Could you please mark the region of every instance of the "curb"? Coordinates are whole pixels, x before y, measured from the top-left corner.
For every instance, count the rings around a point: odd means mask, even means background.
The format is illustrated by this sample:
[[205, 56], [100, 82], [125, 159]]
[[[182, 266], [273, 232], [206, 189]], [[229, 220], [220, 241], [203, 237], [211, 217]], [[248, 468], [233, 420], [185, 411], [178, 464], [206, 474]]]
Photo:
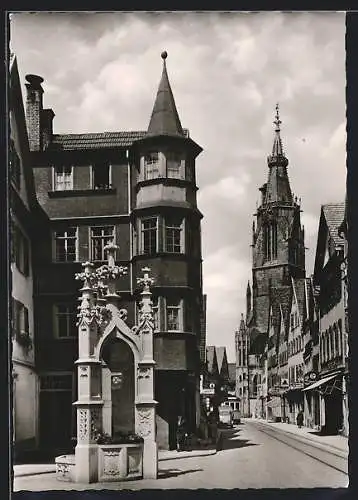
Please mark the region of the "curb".
[[341, 458], [348, 459], [349, 452], [335, 446], [329, 445], [331, 444], [317, 442], [316, 440], [312, 440], [307, 436], [301, 435], [296, 433], [289, 430], [286, 430], [272, 426], [264, 422], [260, 422], [263, 427], [275, 429], [277, 433], [279, 433], [294, 436], [296, 440], [302, 442], [311, 446], [315, 448], [320, 449], [323, 451], [329, 452], [333, 455], [337, 456]]
[[53, 474], [56, 472], [56, 468], [52, 469], [54, 470], [38, 471], [19, 473], [15, 473], [15, 471], [13, 476], [15, 480], [15, 478], [23, 477], [27, 477], [31, 476], [49, 474]]
[[218, 450], [217, 449], [214, 449], [210, 450], [202, 450], [206, 452], [204, 453], [196, 453], [194, 452], [199, 450], [194, 450], [191, 452], [189, 451], [185, 452], [184, 451], [185, 455], [181, 455], [165, 456], [162, 458], [158, 458], [158, 462], [164, 461], [175, 460], [187, 458], [196, 458], [215, 455], [216, 454]]

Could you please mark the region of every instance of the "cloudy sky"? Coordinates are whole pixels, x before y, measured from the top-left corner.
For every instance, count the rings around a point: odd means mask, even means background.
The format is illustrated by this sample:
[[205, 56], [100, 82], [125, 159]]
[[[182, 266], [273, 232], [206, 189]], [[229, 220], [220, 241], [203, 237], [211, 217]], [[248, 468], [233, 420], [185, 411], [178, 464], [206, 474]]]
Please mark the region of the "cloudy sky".
[[272, 148], [274, 109], [278, 100], [281, 111], [283, 144], [290, 163], [288, 168], [292, 191], [301, 198], [306, 236], [308, 274], [312, 273], [320, 208], [320, 204], [345, 200], [345, 18], [343, 13], [184, 13], [117, 13], [96, 14], [16, 13], [11, 18], [11, 49], [16, 53], [22, 82], [26, 73], [35, 73], [44, 77], [44, 104], [55, 111], [55, 133], [73, 133], [124, 130], [143, 130], [147, 128], [162, 69], [161, 51], [168, 50], [167, 68], [182, 125], [190, 130], [191, 137], [205, 149], [197, 160], [198, 204], [205, 217], [202, 224], [204, 269], [204, 290], [208, 295], [207, 344], [227, 345], [229, 361], [234, 361], [234, 332], [244, 311], [246, 285], [251, 276], [251, 228], [260, 186], [266, 181], [268, 172], [266, 158]]

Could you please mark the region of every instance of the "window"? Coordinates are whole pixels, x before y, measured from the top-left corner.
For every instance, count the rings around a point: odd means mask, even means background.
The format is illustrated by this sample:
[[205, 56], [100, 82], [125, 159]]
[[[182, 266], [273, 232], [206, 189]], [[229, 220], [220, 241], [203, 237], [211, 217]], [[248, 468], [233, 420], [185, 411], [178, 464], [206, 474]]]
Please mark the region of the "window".
[[57, 231], [54, 233], [55, 241], [55, 260], [58, 262], [69, 262], [77, 260], [77, 228], [69, 228], [65, 231]]
[[14, 184], [17, 189], [19, 190], [21, 186], [21, 168], [20, 159], [16, 151], [14, 141], [10, 140], [9, 160], [10, 176], [11, 180]]
[[56, 191], [73, 190], [73, 168], [70, 166], [55, 166], [54, 169], [54, 190]]
[[173, 217], [165, 217], [165, 251], [171, 253], [181, 253], [182, 249], [182, 237], [183, 231], [182, 229], [183, 221], [181, 218]]
[[182, 328], [182, 301], [179, 299], [166, 299], [166, 311], [167, 331], [180, 331]]
[[264, 226], [264, 244], [265, 260], [273, 260], [277, 258], [277, 225], [275, 221], [272, 221]]
[[16, 299], [12, 299], [12, 334], [16, 336], [16, 335], [21, 334], [25, 334], [29, 335], [29, 312], [27, 307], [22, 303]]
[[144, 179], [147, 180], [157, 178], [159, 177], [159, 153], [157, 152], [151, 152], [146, 155], [144, 159]]
[[29, 273], [29, 244], [28, 240], [24, 235], [18, 226], [14, 224], [12, 226], [12, 245], [13, 253], [12, 257], [15, 262], [17, 269], [27, 277]]
[[58, 304], [54, 306], [54, 323], [55, 333], [57, 338], [72, 338], [77, 336], [77, 325], [76, 327], [77, 316], [76, 305], [70, 304]]
[[150, 218], [143, 219], [141, 223], [142, 229], [141, 233], [142, 235], [142, 245], [141, 252], [142, 254], [151, 255], [157, 252], [157, 217], [148, 217]]
[[100, 163], [92, 165], [92, 189], [107, 189], [111, 188], [111, 169], [109, 163], [103, 162], [105, 163]]
[[104, 247], [115, 239], [114, 232], [114, 226], [104, 226], [100, 227], [91, 227], [91, 257], [92, 261], [106, 261], [106, 253]]
[[181, 178], [182, 176], [181, 168], [182, 162], [182, 158], [180, 154], [178, 153], [171, 152], [167, 154], [167, 177], [170, 178]]
[[243, 381], [246, 381], [246, 373], [243, 373]]

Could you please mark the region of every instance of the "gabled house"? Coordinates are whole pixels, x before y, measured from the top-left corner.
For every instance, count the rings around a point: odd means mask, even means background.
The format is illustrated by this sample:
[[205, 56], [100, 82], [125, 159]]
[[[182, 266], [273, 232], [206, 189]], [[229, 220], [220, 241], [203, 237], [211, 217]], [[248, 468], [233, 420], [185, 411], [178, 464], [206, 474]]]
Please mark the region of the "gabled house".
[[304, 352], [303, 351], [304, 369], [304, 422], [305, 426], [319, 430], [320, 422], [320, 400], [318, 391], [309, 389], [318, 379], [319, 371], [319, 318], [318, 295], [317, 290], [314, 289], [312, 278], [306, 278], [305, 291], [306, 315], [303, 326]]
[[344, 261], [345, 247], [344, 240], [339, 233], [339, 229], [345, 218], [345, 202], [322, 205], [319, 225], [313, 281], [315, 287], [319, 288], [319, 316], [320, 320], [319, 337], [320, 359], [318, 381], [310, 386], [312, 390], [318, 391], [320, 395], [320, 426], [322, 431], [331, 434], [343, 433], [347, 435], [347, 409], [344, 404], [346, 355], [346, 316], [344, 296], [344, 288], [342, 278], [342, 265]]
[[297, 279], [292, 279], [292, 290], [289, 311], [289, 317], [287, 341], [289, 386], [286, 392], [289, 408], [289, 421], [295, 424], [298, 412], [303, 410], [303, 393], [304, 371], [303, 352], [304, 348], [303, 327], [306, 315], [305, 298], [305, 278], [299, 278]]

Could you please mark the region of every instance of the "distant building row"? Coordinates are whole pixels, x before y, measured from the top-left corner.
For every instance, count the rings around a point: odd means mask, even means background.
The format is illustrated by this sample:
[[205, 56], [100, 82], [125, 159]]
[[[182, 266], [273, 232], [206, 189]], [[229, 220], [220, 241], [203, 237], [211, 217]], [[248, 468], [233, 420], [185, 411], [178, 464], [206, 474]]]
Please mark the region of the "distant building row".
[[280, 133], [280, 121], [277, 111], [275, 137], [272, 154], [268, 158], [269, 173], [267, 183], [261, 187], [262, 198], [253, 227], [253, 254], [252, 287], [248, 283], [246, 318], [242, 317], [239, 329], [235, 334], [236, 366], [236, 393], [239, 398], [243, 415], [295, 423], [298, 412], [303, 410], [305, 425], [323, 432], [348, 434], [348, 400], [347, 389], [349, 382], [348, 363], [347, 278], [347, 229], [345, 203], [323, 205], [321, 211], [313, 276], [306, 278], [305, 263], [304, 230], [300, 220], [300, 204], [292, 194], [287, 173], [288, 161], [283, 151]]

